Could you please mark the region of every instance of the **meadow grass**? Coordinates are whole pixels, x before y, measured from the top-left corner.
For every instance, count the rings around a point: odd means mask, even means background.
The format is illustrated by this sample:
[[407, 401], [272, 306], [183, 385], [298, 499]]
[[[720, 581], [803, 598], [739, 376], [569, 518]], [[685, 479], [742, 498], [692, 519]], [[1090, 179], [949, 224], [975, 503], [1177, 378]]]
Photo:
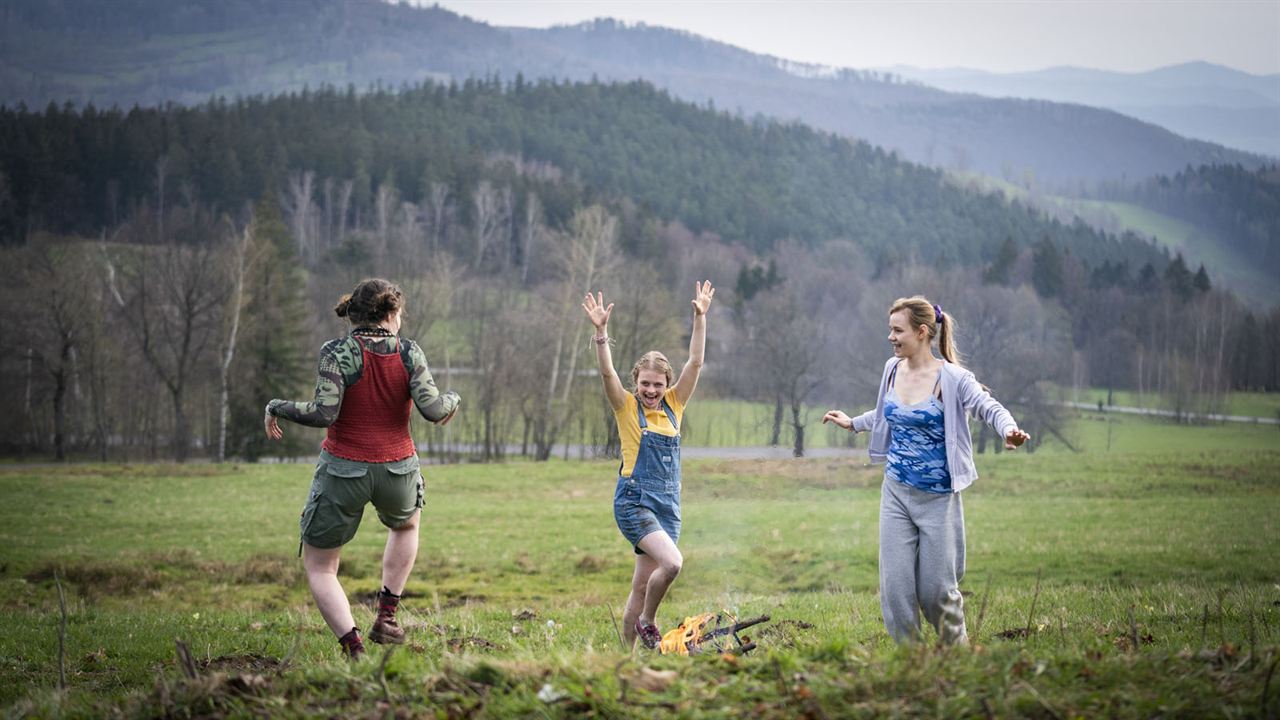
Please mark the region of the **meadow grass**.
[[[1280, 393], [1235, 391], [1227, 394], [1225, 405], [1219, 413], [1229, 415], [1274, 419], [1280, 416]], [[1120, 406], [1139, 407], [1153, 409], [1165, 409], [1167, 402], [1161, 395], [1150, 393], [1140, 393], [1130, 390], [1113, 390], [1111, 394], [1112, 405]], [[1103, 402], [1106, 406], [1108, 395], [1107, 388], [1092, 387], [1081, 390], [1073, 395], [1074, 399], [1085, 403]]]
[[[876, 590], [877, 517], [881, 472], [860, 457], [794, 461], [685, 461], [683, 570], [658, 621], [667, 628], [689, 614], [726, 609], [743, 617], [769, 613], [774, 620], [749, 632], [762, 648], [744, 658], [672, 658], [622, 650], [613, 626], [628, 587], [633, 556], [612, 525], [611, 500], [616, 464], [601, 461], [428, 467], [421, 556], [408, 586], [403, 617], [411, 642], [388, 658], [347, 665], [311, 603], [297, 559], [297, 517], [312, 474], [309, 465], [0, 466], [0, 516], [5, 552], [0, 567], [0, 707], [15, 716], [126, 716], [489, 715], [649, 717], [661, 711], [689, 717], [938, 715], [1121, 716], [1268, 715], [1280, 706], [1275, 670], [1280, 636], [1280, 496], [1277, 430], [1224, 432], [1126, 419], [1112, 426], [1112, 452], [1098, 448], [1096, 422], [1084, 418], [1075, 433], [1090, 450], [1075, 454], [1060, 448], [980, 457], [981, 478], [965, 495], [969, 571], [964, 580], [972, 648], [895, 647], [881, 628]], [[369, 512], [339, 571], [362, 627], [369, 627], [385, 532]], [[59, 618], [55, 571], [67, 596], [66, 692], [57, 688]], [[196, 678], [186, 678], [174, 660], [179, 638], [195, 657]]]

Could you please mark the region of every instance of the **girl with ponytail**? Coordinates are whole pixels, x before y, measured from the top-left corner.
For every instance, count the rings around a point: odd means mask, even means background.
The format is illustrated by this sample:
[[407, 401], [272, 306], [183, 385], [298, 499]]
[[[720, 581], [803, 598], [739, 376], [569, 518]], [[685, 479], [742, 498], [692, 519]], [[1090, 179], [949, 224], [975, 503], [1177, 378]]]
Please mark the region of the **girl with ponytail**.
[[[939, 306], [920, 296], [898, 299], [889, 310], [889, 336], [894, 355], [885, 364], [875, 408], [853, 418], [838, 410], [828, 411], [822, 419], [854, 432], [871, 432], [868, 448], [872, 461], [886, 465], [880, 512], [880, 596], [885, 629], [900, 643], [915, 641], [920, 636], [920, 610], [946, 644], [967, 642], [962, 596], [957, 586], [964, 574], [965, 542], [961, 492], [977, 478], [968, 423], [970, 413], [993, 428], [1004, 438], [1006, 449], [1015, 450], [1031, 437], [1018, 427], [1010, 413], [961, 364], [955, 341], [955, 320]], [[942, 360], [934, 356], [932, 346], [936, 339]]]

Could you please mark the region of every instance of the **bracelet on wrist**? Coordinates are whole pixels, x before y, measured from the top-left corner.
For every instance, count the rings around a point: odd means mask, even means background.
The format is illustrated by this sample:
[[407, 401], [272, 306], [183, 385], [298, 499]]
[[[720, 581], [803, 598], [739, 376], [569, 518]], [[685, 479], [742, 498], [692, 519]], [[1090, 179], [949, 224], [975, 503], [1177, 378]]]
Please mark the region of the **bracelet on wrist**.
[[599, 335], [593, 336], [592, 340], [598, 345], [602, 345], [606, 344], [609, 340], [609, 336], [606, 334], [601, 334]]

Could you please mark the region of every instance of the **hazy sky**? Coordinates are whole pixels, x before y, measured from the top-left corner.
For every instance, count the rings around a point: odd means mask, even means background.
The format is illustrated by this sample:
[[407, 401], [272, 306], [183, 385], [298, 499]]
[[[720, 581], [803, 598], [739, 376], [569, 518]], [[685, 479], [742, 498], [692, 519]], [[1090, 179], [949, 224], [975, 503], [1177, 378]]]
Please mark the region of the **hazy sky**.
[[1280, 73], [1280, 0], [1218, 0], [1210, 2], [1184, 0], [1008, 0], [1001, 2], [950, 0], [711, 1], [663, 0], [604, 1], [568, 0], [440, 0], [439, 5], [493, 25], [536, 27], [573, 23], [600, 17], [678, 28], [755, 51], [794, 60], [857, 68], [884, 67], [900, 64], [934, 68], [959, 66], [1009, 72], [1065, 65], [1137, 72], [1199, 59], [1259, 74]]

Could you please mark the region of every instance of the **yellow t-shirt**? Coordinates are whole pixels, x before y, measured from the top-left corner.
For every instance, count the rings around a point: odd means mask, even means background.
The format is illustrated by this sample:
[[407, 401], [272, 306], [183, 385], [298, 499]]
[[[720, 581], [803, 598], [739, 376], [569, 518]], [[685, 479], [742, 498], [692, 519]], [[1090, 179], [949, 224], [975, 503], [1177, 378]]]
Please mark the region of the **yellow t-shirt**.
[[[628, 394], [623, 408], [614, 412], [618, 428], [623, 462], [621, 472], [622, 477], [630, 477], [636, 462], [641, 439], [641, 434], [637, 412], [638, 400], [634, 394]], [[644, 409], [648, 431], [672, 437], [677, 434], [661, 404], [655, 409]], [[668, 389], [664, 395], [667, 404], [671, 409], [678, 423], [682, 425], [684, 407], [675, 396], [672, 389]]]

